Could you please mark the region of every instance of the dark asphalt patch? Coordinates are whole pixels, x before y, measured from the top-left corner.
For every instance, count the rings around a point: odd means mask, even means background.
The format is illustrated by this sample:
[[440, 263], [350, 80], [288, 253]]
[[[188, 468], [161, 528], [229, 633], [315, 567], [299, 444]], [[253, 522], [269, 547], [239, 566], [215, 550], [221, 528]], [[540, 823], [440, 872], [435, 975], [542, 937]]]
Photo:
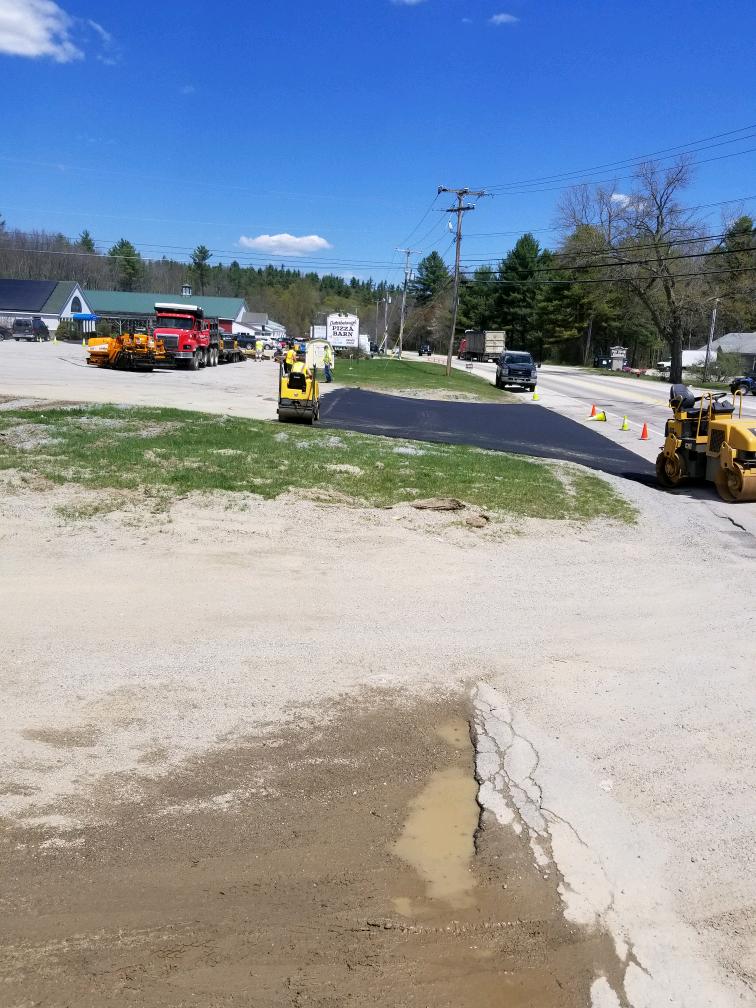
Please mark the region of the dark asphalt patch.
[[573, 462], [592, 469], [636, 480], [654, 476], [654, 468], [649, 462], [583, 425], [540, 406], [524, 404], [493, 404], [435, 401], [392, 396], [356, 389], [342, 389], [321, 398], [320, 426], [398, 438], [469, 445], [484, 449]]

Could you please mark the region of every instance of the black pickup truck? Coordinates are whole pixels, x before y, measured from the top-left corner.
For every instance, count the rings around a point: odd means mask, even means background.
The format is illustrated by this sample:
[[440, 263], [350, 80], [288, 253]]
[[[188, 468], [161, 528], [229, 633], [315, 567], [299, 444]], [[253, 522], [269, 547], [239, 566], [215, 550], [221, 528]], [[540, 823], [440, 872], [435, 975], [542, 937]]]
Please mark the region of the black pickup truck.
[[756, 371], [749, 374], [735, 378], [731, 384], [730, 389], [731, 393], [735, 394], [738, 390], [742, 390], [744, 394], [749, 394], [756, 396]]

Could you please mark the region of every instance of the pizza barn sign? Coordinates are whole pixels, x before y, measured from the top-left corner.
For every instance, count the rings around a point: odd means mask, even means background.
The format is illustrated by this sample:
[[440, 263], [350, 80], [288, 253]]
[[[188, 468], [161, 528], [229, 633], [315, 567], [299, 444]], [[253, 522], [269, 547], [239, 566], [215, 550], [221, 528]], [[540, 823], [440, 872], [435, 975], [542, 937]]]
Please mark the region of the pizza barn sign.
[[352, 348], [357, 349], [359, 345], [359, 320], [357, 316], [345, 313], [334, 313], [327, 316], [326, 327], [326, 337], [333, 347], [342, 348]]

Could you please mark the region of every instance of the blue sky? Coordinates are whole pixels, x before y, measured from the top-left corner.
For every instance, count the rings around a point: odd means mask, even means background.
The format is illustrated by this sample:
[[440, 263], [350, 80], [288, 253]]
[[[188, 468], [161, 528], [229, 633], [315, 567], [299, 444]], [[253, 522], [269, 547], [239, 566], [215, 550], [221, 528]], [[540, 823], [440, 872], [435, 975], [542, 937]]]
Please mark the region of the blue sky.
[[[0, 102], [5, 142], [0, 153], [0, 211], [12, 227], [57, 229], [73, 237], [86, 227], [104, 248], [124, 235], [149, 256], [185, 254], [200, 241], [215, 250], [215, 260], [270, 261], [366, 276], [399, 278], [397, 247], [407, 241], [423, 255], [433, 247], [445, 253], [451, 241], [444, 214], [428, 210], [438, 185], [486, 187], [557, 175], [707, 138], [756, 123], [751, 45], [756, 25], [752, 0], [705, 4], [690, 0], [594, 0], [578, 3], [554, 0], [351, 0], [203, 3], [198, 0], [104, 4], [76, 0], [0, 0]], [[551, 241], [559, 183], [546, 182], [481, 201], [465, 222], [465, 256], [500, 258], [515, 240], [504, 232], [535, 231], [544, 244]], [[693, 205], [756, 195], [756, 152], [724, 157], [756, 147], [756, 128], [716, 140], [698, 159], [719, 158], [700, 166], [688, 198]], [[730, 206], [707, 208], [714, 234]], [[626, 169], [618, 169], [619, 187], [628, 186]], [[756, 198], [743, 205], [756, 213]]]

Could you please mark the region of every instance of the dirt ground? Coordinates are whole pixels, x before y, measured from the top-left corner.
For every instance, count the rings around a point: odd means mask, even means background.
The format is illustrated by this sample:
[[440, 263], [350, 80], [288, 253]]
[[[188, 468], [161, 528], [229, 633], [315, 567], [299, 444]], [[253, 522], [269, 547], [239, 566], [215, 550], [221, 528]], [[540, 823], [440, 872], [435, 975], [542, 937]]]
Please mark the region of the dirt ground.
[[[105, 516], [87, 510], [93, 495], [6, 473], [0, 495], [0, 638], [3, 642], [0, 762], [4, 907], [0, 929], [2, 1000], [15, 1008], [100, 1004], [208, 1005], [477, 1004], [709, 1007], [756, 1004], [753, 751], [755, 715], [750, 644], [755, 593], [753, 540], [727, 521], [718, 526], [698, 503], [631, 488], [643, 516], [638, 526], [497, 521], [480, 530], [462, 526], [452, 515], [352, 508], [294, 496], [266, 502], [245, 494], [179, 500], [166, 512], [151, 513], [142, 500]], [[445, 725], [467, 719], [469, 689], [482, 681], [495, 686], [515, 739], [491, 774], [490, 809], [522, 793], [550, 823], [545, 861], [526, 839], [528, 801], [516, 799], [521, 820], [507, 825], [490, 814], [472, 848], [472, 749]], [[432, 850], [434, 832], [456, 842], [439, 861], [458, 875], [467, 856], [475, 885], [451, 888], [411, 851]], [[448, 794], [463, 818], [444, 820], [438, 796]], [[585, 919], [568, 913], [578, 893]]]
[[[466, 724], [467, 708], [458, 698], [408, 708], [401, 697], [364, 696], [357, 707], [334, 704], [318, 718], [191, 761], [171, 777], [126, 779], [127, 792], [142, 791], [138, 800], [123, 796], [117, 775], [100, 797], [101, 825], [70, 833], [65, 846], [44, 846], [54, 834], [43, 828], [9, 830], [4, 836], [5, 908], [0, 956], [5, 1004], [87, 1005], [302, 1005], [575, 1006], [587, 1005], [595, 974], [616, 968], [614, 949], [607, 937], [583, 934], [563, 921], [554, 876], [545, 877], [533, 866], [526, 843], [495, 827], [477, 831], [477, 851], [464, 866], [470, 888], [433, 899], [424, 880], [394, 852], [412, 804], [434, 776], [458, 772], [472, 781], [472, 750]], [[472, 799], [473, 820], [468, 838], [471, 855], [478, 810]], [[78, 815], [79, 799], [70, 799], [65, 810]]]

